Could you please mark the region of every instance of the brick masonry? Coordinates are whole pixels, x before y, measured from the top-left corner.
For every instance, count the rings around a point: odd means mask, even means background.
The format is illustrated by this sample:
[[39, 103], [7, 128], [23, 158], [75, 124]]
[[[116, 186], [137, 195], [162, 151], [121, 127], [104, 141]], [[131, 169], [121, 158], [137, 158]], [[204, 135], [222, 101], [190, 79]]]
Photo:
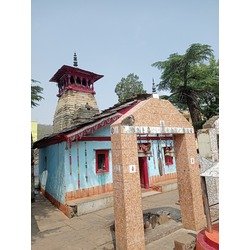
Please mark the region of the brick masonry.
[[70, 218], [71, 216], [71, 212], [69, 207], [68, 206], [61, 203], [55, 199], [55, 198], [42, 188], [41, 187], [41, 191], [44, 196], [55, 206], [60, 210], [68, 217]]
[[[65, 93], [60, 97], [59, 97], [56, 109], [54, 116], [53, 125], [53, 132], [56, 133], [61, 131], [64, 129], [69, 128], [82, 122], [86, 121], [94, 115], [99, 113], [99, 111], [96, 100], [93, 94], [89, 93], [79, 92], [73, 90], [69, 90]], [[91, 107], [88, 110], [85, 106], [87, 104]]]
[[80, 198], [91, 197], [89, 196], [97, 195], [105, 193], [108, 193], [113, 191], [113, 184], [111, 183], [109, 183], [107, 184], [84, 189], [80, 189], [73, 191], [67, 192], [65, 196], [65, 200], [66, 202], [72, 200]]
[[[112, 124], [111, 129], [113, 132], [111, 136], [112, 150], [113, 178], [114, 200], [115, 222], [116, 231], [115, 232], [117, 249], [145, 249], [145, 244], [143, 226], [141, 196], [140, 180], [138, 163], [137, 138], [135, 130], [135, 126], [161, 127], [176, 128], [180, 131], [192, 131], [192, 126], [180, 112], [168, 101], [155, 98], [151, 98], [141, 102]], [[195, 138], [194, 133], [184, 134], [182, 132], [174, 134], [178, 185], [183, 226], [188, 229], [199, 230], [205, 226], [205, 218], [202, 197], [198, 163], [197, 156]], [[123, 120], [129, 116], [133, 116], [133, 124], [128, 128], [122, 125]]]
[[196, 150], [196, 145], [195, 138], [193, 134], [186, 134], [182, 135], [174, 135], [176, 157], [177, 175], [177, 179], [179, 194], [180, 203], [182, 218], [182, 223], [186, 229], [197, 230], [202, 229], [205, 225], [205, 218], [203, 204], [201, 187], [200, 178], [200, 173], [197, 155]]
[[170, 180], [173, 180], [177, 178], [177, 173], [168, 173], [170, 174], [165, 174], [161, 176], [160, 175], [154, 176], [149, 177], [149, 183], [150, 187], [154, 185], [155, 184]]
[[[92, 188], [80, 189], [68, 192], [65, 195], [65, 202], [76, 199], [81, 198], [89, 197], [95, 195], [103, 194], [105, 193], [109, 193], [113, 191], [113, 183], [109, 183], [104, 185], [91, 187]], [[155, 185], [162, 182], [170, 180], [176, 180], [177, 176], [177, 174], [175, 173], [171, 173], [169, 174], [165, 174], [161, 176], [153, 176], [149, 178], [149, 181], [150, 187], [154, 188], [154, 184]]]
[[[112, 145], [112, 154], [113, 176], [114, 202], [115, 222], [116, 248], [119, 249], [144, 249], [145, 245], [142, 211], [141, 193], [138, 158], [137, 145], [137, 139], [135, 134], [126, 134], [126, 135], [118, 133], [119, 134], [112, 135], [111, 139]], [[133, 167], [134, 171], [130, 171]]]

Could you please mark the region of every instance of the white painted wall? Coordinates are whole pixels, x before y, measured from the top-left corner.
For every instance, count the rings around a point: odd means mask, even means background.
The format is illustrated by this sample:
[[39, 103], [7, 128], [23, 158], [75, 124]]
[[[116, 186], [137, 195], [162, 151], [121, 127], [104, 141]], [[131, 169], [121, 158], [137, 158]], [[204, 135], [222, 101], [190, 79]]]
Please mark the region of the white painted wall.
[[197, 137], [198, 143], [199, 152], [200, 156], [204, 157], [208, 159], [212, 159], [212, 152], [211, 147], [210, 136], [207, 129], [203, 129], [199, 130], [199, 133]]

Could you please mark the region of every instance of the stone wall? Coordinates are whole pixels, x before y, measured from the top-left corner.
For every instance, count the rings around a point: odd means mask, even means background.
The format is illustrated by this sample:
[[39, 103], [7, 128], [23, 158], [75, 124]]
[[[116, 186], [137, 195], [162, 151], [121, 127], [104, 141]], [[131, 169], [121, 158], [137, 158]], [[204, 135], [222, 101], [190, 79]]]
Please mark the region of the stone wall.
[[[215, 204], [218, 203], [219, 203], [219, 178], [209, 177], [205, 177], [207, 188], [209, 204], [210, 206]], [[213, 166], [214, 164], [214, 162], [209, 160], [205, 158], [200, 156], [199, 159], [200, 168], [200, 172], [202, 173]]]
[[94, 115], [100, 112], [99, 111], [94, 95], [90, 93], [76, 92], [78, 91], [69, 90], [61, 96], [58, 101], [54, 117], [53, 126], [53, 133], [57, 133], [65, 129], [86, 121]]
[[211, 118], [203, 125], [203, 129], [198, 130], [197, 135], [199, 152], [200, 156], [205, 158], [213, 162], [215, 162], [219, 161], [219, 116], [215, 116]]

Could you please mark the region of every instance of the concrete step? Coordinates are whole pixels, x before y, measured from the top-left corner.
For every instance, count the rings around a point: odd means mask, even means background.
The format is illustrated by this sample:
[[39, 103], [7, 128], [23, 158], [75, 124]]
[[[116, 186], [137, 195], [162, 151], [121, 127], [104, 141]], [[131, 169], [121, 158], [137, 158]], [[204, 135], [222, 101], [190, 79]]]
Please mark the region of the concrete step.
[[173, 220], [169, 220], [167, 223], [160, 225], [156, 226], [154, 229], [146, 230], [145, 231], [145, 243], [146, 245], [150, 243], [151, 242], [155, 241], [167, 236], [176, 231], [182, 228], [183, 226], [181, 222], [177, 222]]
[[147, 197], [153, 195], [155, 195], [161, 193], [160, 191], [150, 190], [148, 191], [142, 192], [142, 198]]
[[155, 190], [157, 190], [161, 192], [167, 192], [178, 189], [177, 180], [178, 179], [172, 179], [174, 180], [169, 180], [164, 182], [156, 183], [153, 188]]
[[74, 212], [74, 216], [79, 216], [85, 214], [86, 214], [100, 210], [106, 208], [113, 206], [113, 192], [109, 192], [111, 193], [107, 193], [98, 195], [94, 195], [94, 196], [77, 199], [72, 200], [67, 202], [66, 204], [71, 207]]
[[[67, 205], [71, 207], [73, 212], [74, 216], [78, 216], [86, 214], [100, 210], [105, 208], [112, 207], [113, 205], [113, 192], [109, 192], [111, 193], [108, 193], [97, 195], [92, 196], [73, 200], [67, 202]], [[147, 197], [153, 195], [159, 194], [162, 192], [168, 192], [177, 189], [177, 183], [176, 179], [160, 183], [156, 183], [158, 184], [153, 187], [156, 187], [154, 191], [154, 188], [148, 189], [142, 189], [142, 198]]]
[[191, 250], [195, 249], [196, 236], [197, 234], [195, 231], [189, 230], [182, 228], [180, 229], [175, 231], [167, 235], [162, 237], [157, 240], [153, 241], [146, 245], [146, 250], [155, 250], [162, 249], [171, 250], [175, 249], [176, 250], [187, 249]]
[[[166, 223], [161, 225], [159, 225], [153, 229], [146, 229], [144, 232], [145, 241], [146, 249], [152, 249], [147, 247], [149, 246], [153, 246], [154, 247], [156, 241], [157, 244], [159, 239], [161, 239], [167, 237], [173, 233], [176, 232], [182, 228], [182, 223], [178, 222], [173, 221], [175, 220], [170, 220]], [[114, 237], [113, 241], [108, 242], [103, 245], [102, 244], [102, 249], [105, 250], [114, 250], [115, 248], [115, 239]], [[170, 249], [172, 250], [174, 248], [169, 248], [160, 247], [156, 248], [152, 248], [153, 249], [158, 249], [156, 250], [163, 249]], [[158, 244], [156, 245], [159, 246]]]
[[[67, 205], [71, 207], [74, 212], [75, 216], [78, 216], [86, 214], [100, 210], [105, 208], [112, 207], [113, 205], [113, 191], [109, 193], [104, 194], [78, 199], [72, 200], [67, 202]], [[153, 190], [145, 191], [144, 189], [142, 192], [142, 198], [161, 193], [161, 192]]]

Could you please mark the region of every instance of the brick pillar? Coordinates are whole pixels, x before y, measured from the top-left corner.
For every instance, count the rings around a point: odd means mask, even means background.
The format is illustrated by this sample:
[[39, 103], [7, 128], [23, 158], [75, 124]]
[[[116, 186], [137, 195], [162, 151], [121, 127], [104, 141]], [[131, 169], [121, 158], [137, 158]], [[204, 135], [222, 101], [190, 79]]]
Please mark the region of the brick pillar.
[[114, 203], [115, 225], [116, 245], [116, 249], [145, 249], [145, 245], [142, 210], [141, 192], [138, 162], [137, 141], [136, 134], [132, 132], [130, 133], [123, 133], [122, 126], [116, 125], [111, 128], [112, 157], [113, 175], [113, 185]]
[[202, 229], [206, 224], [203, 205], [201, 186], [200, 179], [200, 173], [197, 155], [195, 138], [194, 134], [174, 134], [175, 145], [176, 159], [177, 177], [179, 194], [182, 219], [183, 226], [187, 229], [195, 230], [196, 231]]

